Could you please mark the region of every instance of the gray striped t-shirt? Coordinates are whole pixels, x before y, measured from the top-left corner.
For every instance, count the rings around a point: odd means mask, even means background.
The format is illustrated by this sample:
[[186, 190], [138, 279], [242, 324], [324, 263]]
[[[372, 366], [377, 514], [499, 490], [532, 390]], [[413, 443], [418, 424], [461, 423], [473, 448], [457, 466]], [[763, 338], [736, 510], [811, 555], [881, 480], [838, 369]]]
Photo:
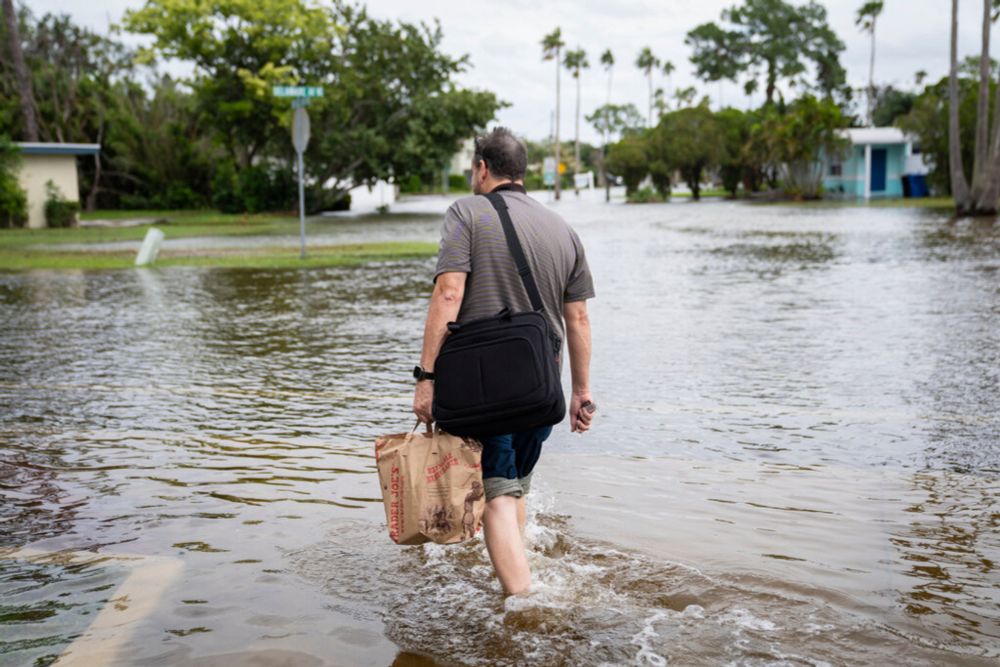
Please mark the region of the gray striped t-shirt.
[[[465, 272], [469, 274], [458, 319], [459, 323], [495, 315], [506, 306], [517, 312], [532, 311], [529, 298], [511, 256], [497, 212], [485, 196], [469, 196], [458, 200], [448, 209], [443, 225], [435, 277], [446, 272]], [[551, 329], [562, 339], [566, 338], [561, 308], [565, 302], [584, 300], [595, 297], [593, 282], [581, 242], [577, 234], [558, 214], [526, 194], [504, 189], [501, 193], [537, 284]]]

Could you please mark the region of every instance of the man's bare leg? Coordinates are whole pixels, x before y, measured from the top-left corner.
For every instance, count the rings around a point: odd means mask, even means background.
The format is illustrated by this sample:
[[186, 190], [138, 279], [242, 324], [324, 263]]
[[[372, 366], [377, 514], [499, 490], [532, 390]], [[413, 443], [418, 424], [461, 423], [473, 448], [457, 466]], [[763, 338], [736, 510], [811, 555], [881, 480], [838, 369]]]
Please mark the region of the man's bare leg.
[[525, 497], [521, 496], [520, 498], [517, 498], [517, 519], [523, 543], [526, 523], [526, 504]]
[[519, 594], [527, 591], [531, 583], [531, 575], [520, 531], [518, 505], [518, 499], [505, 495], [490, 500], [486, 505], [483, 521], [484, 535], [488, 552], [499, 579], [506, 592], [510, 594]]

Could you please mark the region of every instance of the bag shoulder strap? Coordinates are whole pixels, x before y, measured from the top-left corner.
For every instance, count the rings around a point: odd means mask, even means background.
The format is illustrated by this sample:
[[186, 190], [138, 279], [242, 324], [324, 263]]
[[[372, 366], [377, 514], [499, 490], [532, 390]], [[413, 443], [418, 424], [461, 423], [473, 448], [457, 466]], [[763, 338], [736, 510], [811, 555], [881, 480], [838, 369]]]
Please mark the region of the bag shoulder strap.
[[534, 311], [544, 312], [544, 306], [538, 288], [513, 224], [503, 197], [497, 191], [484, 194], [498, 213], [506, 239], [509, 250], [514, 260], [519, 275], [527, 292]]

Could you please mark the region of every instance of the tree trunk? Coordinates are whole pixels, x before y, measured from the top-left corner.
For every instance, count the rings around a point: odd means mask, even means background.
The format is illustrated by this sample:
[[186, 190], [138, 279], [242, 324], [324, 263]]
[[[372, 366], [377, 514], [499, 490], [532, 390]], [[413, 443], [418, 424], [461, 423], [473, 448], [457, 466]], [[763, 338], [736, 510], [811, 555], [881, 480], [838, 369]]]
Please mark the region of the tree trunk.
[[[100, 182], [102, 174], [102, 165], [100, 152], [94, 155], [95, 163], [95, 169], [93, 182], [89, 192], [86, 198], [86, 211], [92, 211], [96, 210], [97, 202], [97, 196], [100, 189]], [[103, 138], [105, 126], [102, 112], [98, 128], [97, 145], [103, 144]]]
[[33, 142], [39, 141], [39, 136], [31, 78], [23, 57], [19, 32], [18, 19], [13, 6], [13, 0], [2, 0], [3, 12], [5, 16], [8, 47], [14, 67], [19, 97], [20, 106], [24, 122], [24, 137], [26, 141]]
[[991, 0], [984, 0], [984, 12], [982, 30], [982, 48], [980, 56], [980, 72], [977, 105], [977, 117], [973, 171], [972, 178], [971, 197], [976, 208], [985, 188], [989, 157], [989, 138], [988, 134], [989, 122], [989, 112], [990, 56], [989, 50], [991, 19]]
[[556, 164], [555, 174], [554, 195], [555, 199], [559, 200], [561, 196], [561, 176], [559, 168], [561, 163], [560, 128], [560, 79], [561, 61], [558, 47], [557, 47], [555, 60], [556, 66], [556, 107], [555, 130], [555, 144], [554, 149]]
[[983, 178], [984, 185], [981, 195], [975, 203], [977, 210], [995, 210], [1000, 196], [1000, 81], [998, 81], [994, 98], [993, 113], [989, 158]]
[[957, 77], [958, 65], [957, 59], [958, 5], [958, 0], [952, 0], [951, 34], [950, 45], [949, 100], [949, 162], [951, 189], [955, 201], [956, 209], [959, 214], [965, 214], [970, 208], [971, 203], [969, 190], [962, 163], [959, 126], [959, 102]]
[[988, 158], [984, 165], [983, 172], [981, 176], [981, 189], [974, 203], [975, 207], [978, 212], [993, 214], [997, 212], [997, 205], [1000, 198], [1000, 81], [998, 83], [994, 98], [992, 127], [990, 135]]
[[654, 127], [653, 126], [652, 122], [653, 102], [652, 77], [651, 70], [647, 72], [648, 88], [648, 123], [650, 128]]
[[574, 192], [579, 197], [579, 188], [576, 180], [576, 176], [580, 171], [581, 166], [580, 159], [580, 103], [581, 91], [580, 89], [581, 83], [578, 69], [576, 76], [576, 85], [577, 89], [576, 104], [575, 133], [575, 158], [574, 181]]
[[604, 178], [604, 183], [606, 199], [606, 202], [610, 202], [610, 181], [607, 166], [608, 145], [606, 139], [602, 152], [602, 170]]
[[776, 87], [776, 64], [772, 61], [768, 61], [767, 66], [766, 100], [764, 105], [769, 105], [772, 103]]
[[874, 126], [874, 114], [875, 98], [876, 92], [874, 82], [874, 73], [875, 51], [876, 44], [875, 39], [875, 34], [876, 16], [872, 16], [870, 61], [869, 68], [869, 84], [868, 107], [868, 122], [869, 126]]

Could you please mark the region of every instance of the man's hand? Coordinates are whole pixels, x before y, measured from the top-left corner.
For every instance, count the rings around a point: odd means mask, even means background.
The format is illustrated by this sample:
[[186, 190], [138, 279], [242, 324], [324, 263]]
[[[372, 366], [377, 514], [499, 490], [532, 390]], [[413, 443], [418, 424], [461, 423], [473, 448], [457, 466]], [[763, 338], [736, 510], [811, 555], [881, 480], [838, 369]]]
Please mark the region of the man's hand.
[[413, 411], [421, 422], [430, 425], [433, 421], [432, 413], [433, 387], [432, 381], [428, 380], [417, 381], [413, 405]]
[[593, 406], [589, 412], [583, 405], [592, 403], [589, 386], [589, 368], [591, 352], [591, 332], [586, 301], [569, 302], [563, 305], [572, 378], [572, 398], [569, 410], [569, 417], [572, 432], [586, 432], [590, 427], [593, 416]]
[[594, 413], [583, 406], [586, 404], [592, 405], [592, 399], [589, 391], [573, 392], [569, 412], [569, 416], [572, 432], [577, 432], [582, 433], [586, 431], [590, 428]]

